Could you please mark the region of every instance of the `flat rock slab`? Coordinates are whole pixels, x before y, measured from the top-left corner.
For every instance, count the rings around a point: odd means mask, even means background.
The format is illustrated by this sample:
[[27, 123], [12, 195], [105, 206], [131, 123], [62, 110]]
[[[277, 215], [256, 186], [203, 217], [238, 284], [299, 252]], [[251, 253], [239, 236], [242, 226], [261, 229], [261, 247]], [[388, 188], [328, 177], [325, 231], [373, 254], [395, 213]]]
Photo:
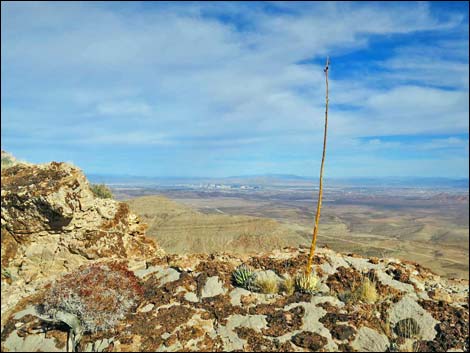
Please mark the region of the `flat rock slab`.
[[245, 295], [249, 295], [253, 292], [251, 292], [243, 288], [240, 288], [238, 287], [236, 288], [230, 292], [230, 296], [231, 304], [235, 306], [240, 306], [242, 305], [241, 301], [241, 297]]
[[355, 339], [352, 343], [352, 347], [356, 350], [362, 352], [385, 352], [389, 346], [389, 342], [386, 336], [381, 334], [374, 330], [367, 327], [363, 327], [358, 330], [357, 335]]
[[53, 338], [45, 338], [43, 334], [31, 334], [25, 337], [18, 336], [17, 332], [13, 331], [8, 337], [3, 344], [5, 348], [9, 351], [24, 352], [35, 352], [39, 351], [46, 352], [63, 352], [65, 348], [58, 348], [56, 345], [56, 340]]
[[238, 327], [249, 328], [261, 333], [261, 329], [266, 327], [267, 323], [266, 319], [264, 315], [233, 315], [229, 317], [225, 326], [220, 325], [217, 329], [217, 333], [221, 339], [223, 343], [224, 347], [224, 351], [228, 351], [243, 350], [244, 345], [246, 342], [246, 340], [242, 339], [238, 336], [234, 330]]
[[424, 309], [415, 301], [411, 295], [407, 295], [398, 302], [392, 305], [389, 311], [389, 318], [392, 328], [400, 321], [409, 318], [414, 319], [417, 323], [419, 327], [419, 332], [418, 336], [423, 340], [432, 340], [436, 337], [436, 332], [434, 328], [438, 321], [433, 318], [431, 314]]
[[213, 277], [208, 277], [206, 283], [203, 288], [201, 292], [201, 298], [212, 297], [222, 294], [223, 294], [227, 291], [226, 290], [223, 285], [223, 282], [221, 282], [218, 276], [211, 276]]
[[184, 299], [190, 302], [195, 302], [193, 303], [199, 302], [199, 298], [198, 298], [196, 293], [192, 292], [188, 292], [184, 294]]
[[377, 277], [380, 282], [385, 285], [387, 285], [391, 287], [400, 291], [408, 293], [412, 293], [416, 296], [414, 288], [411, 284], [405, 283], [395, 280], [389, 275], [382, 271], [378, 271], [377, 273]]

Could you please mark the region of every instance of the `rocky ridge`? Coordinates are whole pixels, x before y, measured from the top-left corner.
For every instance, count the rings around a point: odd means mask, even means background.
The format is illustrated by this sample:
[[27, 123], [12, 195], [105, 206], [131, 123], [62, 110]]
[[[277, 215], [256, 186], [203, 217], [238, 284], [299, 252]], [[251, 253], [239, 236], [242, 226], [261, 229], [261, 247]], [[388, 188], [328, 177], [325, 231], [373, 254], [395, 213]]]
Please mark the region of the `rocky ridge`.
[[16, 164], [8, 168], [2, 168], [1, 207], [1, 233], [2, 297], [2, 321], [5, 311], [12, 306], [23, 294], [32, 292], [46, 280], [72, 270], [85, 263], [98, 259], [115, 258], [129, 259], [155, 256], [163, 252], [153, 241], [145, 236], [146, 225], [142, 223], [138, 216], [130, 212], [127, 205], [113, 200], [96, 198], [93, 194], [86, 178], [79, 169], [68, 164], [52, 162], [44, 165]]
[[[53, 162], [42, 166], [17, 165], [2, 170], [2, 351], [63, 351], [75, 349], [82, 351], [439, 351], [468, 351], [468, 281], [444, 279], [417, 264], [396, 259], [363, 258], [353, 254], [341, 254], [327, 248], [318, 249], [314, 259], [315, 272], [320, 282], [313, 294], [290, 292], [286, 289], [270, 295], [234, 286], [231, 274], [242, 262], [254, 269], [258, 276], [268, 275], [280, 284], [303, 269], [308, 253], [307, 249], [287, 248], [254, 256], [221, 253], [206, 255], [167, 255], [153, 242], [145, 237], [145, 225], [120, 202], [95, 198], [89, 188], [88, 182], [80, 170], [67, 164]], [[366, 278], [372, 279], [379, 297], [372, 302], [350, 296]], [[126, 308], [113, 316], [113, 307]], [[70, 338], [72, 330], [76, 340], [72, 348]], [[70, 314], [82, 324], [71, 323]], [[57, 319], [67, 309], [70, 315]]]

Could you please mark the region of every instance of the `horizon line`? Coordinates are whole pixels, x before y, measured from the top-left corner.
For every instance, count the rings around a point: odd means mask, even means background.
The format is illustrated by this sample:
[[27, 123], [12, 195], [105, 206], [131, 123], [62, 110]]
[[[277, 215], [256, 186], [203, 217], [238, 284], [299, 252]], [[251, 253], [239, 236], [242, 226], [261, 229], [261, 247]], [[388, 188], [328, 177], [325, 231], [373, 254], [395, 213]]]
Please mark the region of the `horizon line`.
[[[158, 175], [144, 175], [122, 174], [100, 173], [90, 173], [83, 171], [88, 176], [117, 177], [155, 178], [164, 178], [171, 179], [169, 178], [188, 179], [219, 179], [265, 177], [279, 177], [290, 178], [288, 177], [307, 179], [318, 179], [318, 176], [309, 176], [294, 174], [268, 173], [264, 174], [228, 175], [230, 176], [180, 176], [174, 175], [170, 176]], [[453, 177], [445, 176], [415, 176], [411, 175], [407, 176], [396, 176], [392, 175], [384, 176], [360, 176], [354, 175], [356, 176], [331, 177], [327, 177], [324, 179], [390, 179], [394, 178], [407, 179], [436, 179], [459, 180], [469, 180], [469, 176], [457, 176]]]

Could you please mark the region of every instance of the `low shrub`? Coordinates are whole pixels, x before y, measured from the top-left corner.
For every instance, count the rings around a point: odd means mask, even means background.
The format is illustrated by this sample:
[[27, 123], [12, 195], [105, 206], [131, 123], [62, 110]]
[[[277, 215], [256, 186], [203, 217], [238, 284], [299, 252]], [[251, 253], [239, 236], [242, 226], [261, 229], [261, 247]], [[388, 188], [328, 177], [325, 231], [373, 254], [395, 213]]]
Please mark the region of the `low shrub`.
[[115, 326], [137, 303], [138, 299], [142, 294], [142, 289], [136, 276], [122, 264], [115, 262], [110, 263], [101, 263], [83, 266], [77, 270], [64, 276], [50, 285], [45, 295], [43, 303], [37, 307], [38, 312], [47, 318], [59, 320], [64, 313], [75, 316], [78, 320], [80, 328], [85, 332], [95, 332], [109, 329]]
[[114, 197], [109, 187], [104, 184], [91, 184], [90, 187], [94, 195], [99, 198], [105, 199]]

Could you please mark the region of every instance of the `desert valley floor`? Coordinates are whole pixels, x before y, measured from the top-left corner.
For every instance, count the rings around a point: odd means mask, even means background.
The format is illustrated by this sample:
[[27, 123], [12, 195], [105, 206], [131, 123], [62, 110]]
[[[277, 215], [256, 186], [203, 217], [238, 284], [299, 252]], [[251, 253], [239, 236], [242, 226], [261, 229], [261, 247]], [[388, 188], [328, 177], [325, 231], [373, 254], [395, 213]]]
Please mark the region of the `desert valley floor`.
[[[316, 193], [313, 189], [285, 187], [267, 188], [251, 190], [215, 190], [182, 188], [116, 187], [114, 191], [118, 199], [127, 201], [135, 212], [142, 216], [149, 225], [148, 235], [156, 238], [167, 251], [179, 253], [188, 252], [206, 252], [228, 250], [245, 253], [255, 252], [285, 246], [309, 245], [316, 203]], [[327, 245], [336, 251], [357, 253], [367, 256], [394, 257], [418, 262], [441, 275], [468, 279], [469, 233], [469, 205], [468, 192], [464, 191], [405, 188], [329, 188], [325, 192], [320, 224], [319, 245]]]

